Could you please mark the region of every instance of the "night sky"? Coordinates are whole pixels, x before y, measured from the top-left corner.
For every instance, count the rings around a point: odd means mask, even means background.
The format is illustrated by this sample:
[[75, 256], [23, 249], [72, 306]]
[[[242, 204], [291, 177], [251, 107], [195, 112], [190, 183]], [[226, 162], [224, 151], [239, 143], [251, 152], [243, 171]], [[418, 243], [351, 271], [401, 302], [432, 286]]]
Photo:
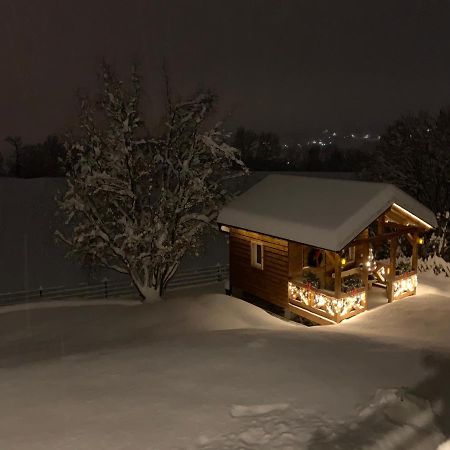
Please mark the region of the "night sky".
[[132, 61], [140, 61], [146, 80], [146, 99], [151, 114], [157, 114], [161, 101], [161, 67], [165, 58], [175, 90], [183, 94], [202, 86], [214, 89], [220, 97], [219, 115], [231, 115], [229, 128], [240, 124], [259, 130], [273, 130], [285, 136], [308, 135], [323, 129], [377, 131], [401, 114], [419, 109], [433, 110], [450, 104], [450, 2], [431, 0], [344, 1], [170, 0], [165, 1], [115, 0], [0, 0], [0, 59], [2, 63], [0, 74], [0, 136], [21, 135], [26, 143], [42, 139], [48, 134], [60, 131], [73, 120], [76, 87], [94, 88], [100, 61], [105, 58], [124, 71]]

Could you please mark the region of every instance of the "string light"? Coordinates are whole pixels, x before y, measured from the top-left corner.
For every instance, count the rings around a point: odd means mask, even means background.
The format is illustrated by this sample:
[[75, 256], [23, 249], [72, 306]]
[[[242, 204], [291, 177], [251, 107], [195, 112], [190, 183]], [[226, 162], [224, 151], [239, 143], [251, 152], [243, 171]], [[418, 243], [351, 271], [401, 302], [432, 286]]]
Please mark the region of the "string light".
[[352, 312], [363, 312], [366, 308], [366, 295], [364, 290], [357, 291], [349, 294], [341, 298], [336, 298], [307, 286], [300, 284], [295, 284], [289, 281], [289, 299], [292, 300], [297, 301], [308, 307], [313, 308], [319, 313], [324, 312], [334, 317], [341, 318]]
[[418, 275], [415, 274], [396, 280], [393, 283], [393, 298], [395, 299], [400, 297], [405, 294], [413, 294], [417, 287], [417, 276]]
[[367, 269], [369, 273], [373, 272], [376, 268], [376, 261], [375, 261], [372, 247], [370, 247], [369, 250], [369, 254], [367, 260], [365, 264]]

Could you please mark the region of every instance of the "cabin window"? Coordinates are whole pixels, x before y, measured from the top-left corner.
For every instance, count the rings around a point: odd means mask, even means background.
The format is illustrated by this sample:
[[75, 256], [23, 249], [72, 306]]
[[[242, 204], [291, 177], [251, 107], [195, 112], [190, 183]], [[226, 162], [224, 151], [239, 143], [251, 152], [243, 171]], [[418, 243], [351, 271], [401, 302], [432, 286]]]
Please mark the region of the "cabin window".
[[322, 265], [323, 259], [323, 254], [322, 250], [317, 248], [311, 247], [309, 250], [307, 258], [307, 266], [310, 267], [319, 267]]
[[253, 241], [251, 243], [251, 265], [254, 267], [262, 270], [263, 268], [263, 262], [264, 256], [263, 247], [262, 243]]
[[350, 263], [355, 262], [355, 246], [351, 246], [346, 249], [345, 256], [347, 263]]

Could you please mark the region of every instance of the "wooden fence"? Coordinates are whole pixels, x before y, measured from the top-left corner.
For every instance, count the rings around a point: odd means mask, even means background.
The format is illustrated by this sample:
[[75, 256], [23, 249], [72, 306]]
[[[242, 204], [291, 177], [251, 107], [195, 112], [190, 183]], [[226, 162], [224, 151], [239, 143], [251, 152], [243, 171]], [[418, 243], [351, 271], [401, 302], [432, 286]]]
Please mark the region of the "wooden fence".
[[[127, 295], [137, 294], [136, 288], [128, 281], [112, 281], [105, 278], [101, 282], [93, 283], [82, 283], [72, 286], [61, 286], [43, 287], [33, 290], [0, 293], [0, 306], [28, 303], [51, 300], [61, 300], [80, 297], [96, 299]], [[224, 266], [217, 264], [218, 265], [195, 269], [182, 270], [178, 271], [168, 284], [167, 290], [170, 291], [187, 287], [203, 285], [224, 281], [228, 276], [228, 265]]]

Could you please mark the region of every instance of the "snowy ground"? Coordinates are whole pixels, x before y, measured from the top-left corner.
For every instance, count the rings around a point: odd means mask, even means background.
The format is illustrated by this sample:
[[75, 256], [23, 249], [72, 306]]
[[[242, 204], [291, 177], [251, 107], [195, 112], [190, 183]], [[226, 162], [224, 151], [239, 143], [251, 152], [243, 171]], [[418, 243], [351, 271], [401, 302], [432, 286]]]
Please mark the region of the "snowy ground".
[[0, 450], [7, 450], [115, 450], [148, 449], [169, 450], [284, 449], [434, 449], [450, 435], [450, 282], [424, 278], [416, 297], [379, 307], [334, 327], [305, 327], [284, 321], [240, 300], [210, 293], [219, 286], [173, 294], [166, 302], [149, 306], [120, 301], [88, 303], [81, 301], [4, 308], [0, 309]]

